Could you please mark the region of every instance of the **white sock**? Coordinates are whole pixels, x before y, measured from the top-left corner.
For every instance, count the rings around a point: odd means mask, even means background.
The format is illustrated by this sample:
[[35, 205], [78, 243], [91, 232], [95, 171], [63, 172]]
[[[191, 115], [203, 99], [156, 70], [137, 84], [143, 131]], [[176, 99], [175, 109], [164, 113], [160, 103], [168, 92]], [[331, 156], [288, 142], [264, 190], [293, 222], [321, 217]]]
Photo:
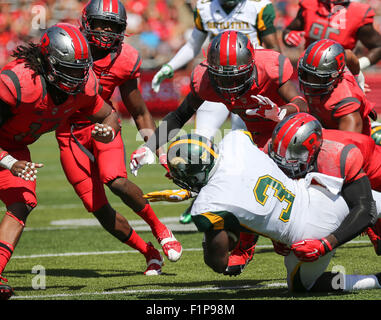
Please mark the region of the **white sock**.
[[371, 289], [380, 289], [381, 287], [376, 276], [374, 275], [345, 275], [344, 278], [344, 291], [362, 290]]

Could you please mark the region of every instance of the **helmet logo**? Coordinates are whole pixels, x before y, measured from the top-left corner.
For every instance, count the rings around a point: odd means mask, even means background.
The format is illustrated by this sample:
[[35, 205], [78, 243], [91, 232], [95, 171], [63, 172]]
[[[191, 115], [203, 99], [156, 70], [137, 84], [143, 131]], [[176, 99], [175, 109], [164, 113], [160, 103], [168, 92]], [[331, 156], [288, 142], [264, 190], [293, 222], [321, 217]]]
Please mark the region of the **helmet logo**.
[[170, 158], [170, 162], [169, 160], [171, 166], [175, 168], [176, 167], [180, 164], [186, 164], [186, 161], [181, 157], [175, 157], [171, 159]]
[[47, 47], [49, 46], [50, 42], [50, 40], [46, 32], [41, 39], [41, 45], [40, 43], [41, 50], [43, 54], [47, 54]]
[[345, 64], [345, 55], [343, 51], [342, 53], [338, 54], [335, 58], [337, 62], [338, 68], [338, 70], [342, 70], [344, 68]]

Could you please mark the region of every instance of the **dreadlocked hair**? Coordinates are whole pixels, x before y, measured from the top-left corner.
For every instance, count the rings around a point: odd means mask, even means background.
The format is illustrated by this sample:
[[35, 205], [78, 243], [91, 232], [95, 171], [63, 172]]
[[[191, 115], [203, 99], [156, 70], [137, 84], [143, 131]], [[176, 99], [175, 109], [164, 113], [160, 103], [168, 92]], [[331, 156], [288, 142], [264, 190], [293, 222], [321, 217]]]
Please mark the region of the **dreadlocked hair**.
[[30, 42], [26, 45], [28, 46], [20, 45], [15, 49], [11, 55], [11, 56], [16, 58], [17, 59], [25, 60], [25, 65], [31, 69], [37, 74], [39, 75], [43, 75], [44, 73], [43, 65], [44, 61], [39, 44], [33, 43], [34, 42]]

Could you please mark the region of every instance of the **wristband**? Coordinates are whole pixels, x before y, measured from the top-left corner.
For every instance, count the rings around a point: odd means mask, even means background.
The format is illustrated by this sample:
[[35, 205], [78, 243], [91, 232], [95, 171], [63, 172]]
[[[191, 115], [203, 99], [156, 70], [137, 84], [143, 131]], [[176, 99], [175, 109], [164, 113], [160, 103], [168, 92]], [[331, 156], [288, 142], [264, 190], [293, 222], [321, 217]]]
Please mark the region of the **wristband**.
[[285, 104], [291, 106], [295, 107], [297, 111], [295, 112], [300, 112], [300, 110], [299, 106], [294, 103], [290, 103], [292, 102]]
[[361, 70], [365, 69], [371, 65], [371, 63], [368, 57], [364, 56], [365, 57], [362, 57], [358, 59], [360, 67]]
[[6, 151], [2, 151], [0, 154], [0, 161], [6, 156], [8, 155], [8, 152]]
[[12, 157], [12, 156], [8, 154], [4, 156], [3, 157], [0, 161], [0, 166], [6, 169], [11, 170], [12, 167], [14, 163], [16, 163], [18, 160]]
[[307, 103], [306, 99], [302, 96], [296, 96], [294, 97], [289, 101], [292, 102], [297, 99], [301, 99], [302, 100], [306, 103]]
[[332, 247], [330, 243], [329, 243], [327, 239], [323, 238], [320, 239], [320, 240], [322, 244], [324, 247], [325, 253], [327, 253], [331, 251], [332, 251]]

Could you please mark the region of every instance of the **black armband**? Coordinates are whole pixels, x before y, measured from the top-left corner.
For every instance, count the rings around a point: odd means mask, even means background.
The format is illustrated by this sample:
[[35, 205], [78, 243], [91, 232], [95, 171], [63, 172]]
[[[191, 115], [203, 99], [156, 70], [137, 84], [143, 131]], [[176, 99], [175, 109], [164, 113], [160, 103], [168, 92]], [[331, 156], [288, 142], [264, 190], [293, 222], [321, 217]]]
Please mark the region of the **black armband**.
[[172, 139], [192, 116], [194, 115], [195, 111], [189, 103], [182, 103], [177, 109], [170, 113], [165, 116], [159, 126], [155, 131], [153, 135], [147, 140], [146, 145], [152, 152], [156, 152], [157, 149]]
[[346, 202], [349, 208], [349, 213], [338, 228], [332, 233], [338, 241], [337, 246], [349, 241], [356, 237], [368, 227], [372, 225], [376, 222], [377, 216], [376, 202], [373, 199], [371, 187], [368, 177], [365, 176], [344, 186], [342, 190], [342, 195]]

